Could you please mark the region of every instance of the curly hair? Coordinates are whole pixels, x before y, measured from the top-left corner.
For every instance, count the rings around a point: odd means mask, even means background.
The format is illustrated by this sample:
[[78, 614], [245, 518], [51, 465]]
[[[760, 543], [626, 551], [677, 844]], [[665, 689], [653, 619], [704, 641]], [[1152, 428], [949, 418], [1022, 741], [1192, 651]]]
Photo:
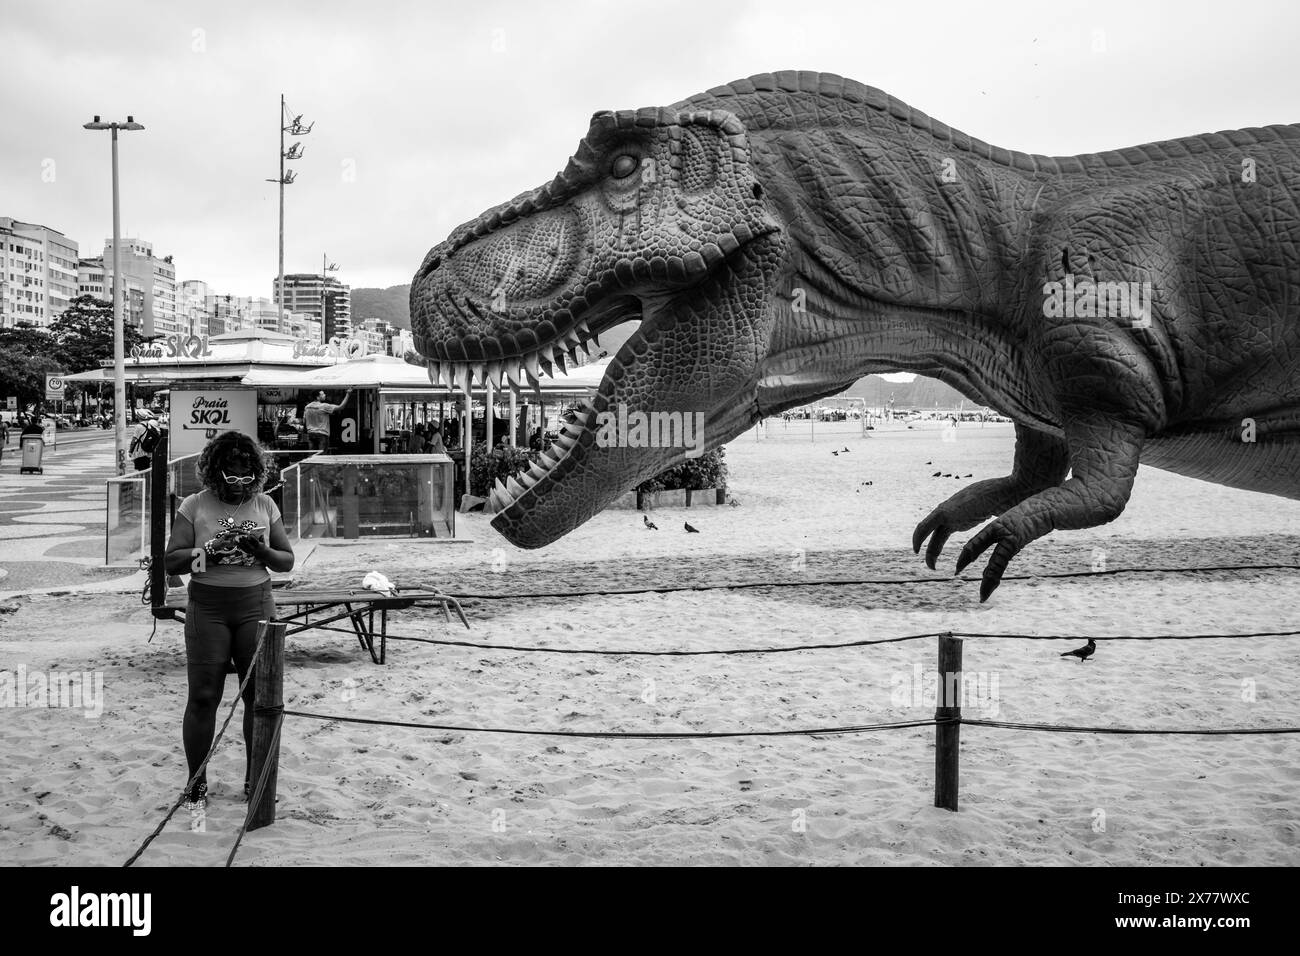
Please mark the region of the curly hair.
[[233, 467], [246, 466], [255, 478], [251, 491], [256, 492], [261, 490], [267, 476], [268, 468], [263, 450], [257, 441], [243, 433], [231, 430], [219, 434], [208, 442], [199, 456], [196, 468], [199, 481], [210, 491], [217, 494], [225, 484], [222, 472]]

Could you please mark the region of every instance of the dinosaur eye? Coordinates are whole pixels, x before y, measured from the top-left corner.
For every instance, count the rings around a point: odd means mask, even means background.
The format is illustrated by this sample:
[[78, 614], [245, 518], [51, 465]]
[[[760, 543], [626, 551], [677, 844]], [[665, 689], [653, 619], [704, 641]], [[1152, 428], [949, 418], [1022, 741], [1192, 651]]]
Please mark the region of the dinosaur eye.
[[624, 179], [630, 176], [638, 169], [639, 165], [637, 158], [630, 154], [622, 154], [617, 157], [612, 164], [611, 171], [612, 176], [617, 179]]

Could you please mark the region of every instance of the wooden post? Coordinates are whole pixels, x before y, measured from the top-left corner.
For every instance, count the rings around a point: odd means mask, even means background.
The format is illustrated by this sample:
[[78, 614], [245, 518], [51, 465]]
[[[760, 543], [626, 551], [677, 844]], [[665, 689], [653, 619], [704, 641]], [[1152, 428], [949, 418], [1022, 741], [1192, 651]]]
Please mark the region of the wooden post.
[[938, 686], [935, 720], [951, 720], [955, 722], [936, 724], [935, 791], [934, 806], [958, 812], [960, 720], [961, 716], [960, 698], [962, 686], [962, 639], [949, 635], [938, 638]]
[[167, 523], [169, 515], [168, 498], [168, 432], [164, 429], [152, 454], [150, 476], [150, 498], [149, 503], [150, 537], [149, 589], [152, 612], [155, 617], [172, 617], [171, 613], [163, 610], [166, 600], [166, 574], [164, 564]]
[[260, 799], [252, 810], [248, 830], [254, 830], [274, 823], [278, 772], [279, 745], [276, 736], [277, 726], [282, 717], [283, 703], [284, 639], [287, 625], [283, 623], [262, 621], [259, 625], [260, 650], [255, 662], [254, 677], [254, 712], [250, 780], [254, 793], [268, 760], [270, 765]]
[[470, 494], [471, 486], [471, 479], [470, 475], [472, 452], [472, 400], [470, 391], [466, 391], [464, 397], [462, 429], [462, 447], [464, 454], [464, 486], [463, 493], [466, 495]]

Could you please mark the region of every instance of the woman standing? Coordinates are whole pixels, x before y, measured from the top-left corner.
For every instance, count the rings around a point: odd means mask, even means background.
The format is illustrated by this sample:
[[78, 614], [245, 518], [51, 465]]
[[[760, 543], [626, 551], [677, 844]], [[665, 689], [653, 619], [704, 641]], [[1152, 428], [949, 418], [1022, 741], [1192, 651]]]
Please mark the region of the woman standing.
[[[188, 698], [183, 721], [183, 739], [190, 777], [194, 776], [211, 746], [229, 662], [233, 662], [241, 683], [248, 674], [254, 658], [259, 621], [273, 620], [275, 612], [269, 571], [291, 571], [295, 558], [275, 502], [261, 490], [268, 471], [261, 447], [249, 436], [229, 430], [214, 437], [200, 454], [197, 469], [203, 490], [184, 499], [176, 513], [165, 557], [165, 569], [171, 574], [191, 574], [185, 629], [188, 683]], [[243, 725], [246, 750], [244, 793], [248, 798], [255, 677], [245, 686]], [[190, 810], [205, 805], [207, 790], [206, 770], [185, 795]]]

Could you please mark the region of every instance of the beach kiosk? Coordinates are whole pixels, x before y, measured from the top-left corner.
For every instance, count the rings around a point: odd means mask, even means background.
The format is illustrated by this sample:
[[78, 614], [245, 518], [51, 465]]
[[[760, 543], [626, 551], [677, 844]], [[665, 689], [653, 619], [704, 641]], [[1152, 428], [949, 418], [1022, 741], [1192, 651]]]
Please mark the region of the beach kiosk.
[[[330, 366], [364, 353], [365, 345], [359, 340], [314, 343], [267, 330], [249, 330], [214, 336], [170, 335], [133, 347], [124, 364], [127, 383], [155, 389], [166, 396], [169, 421], [168, 487], [173, 502], [198, 489], [194, 464], [204, 444], [220, 430], [236, 429], [257, 437], [270, 452], [277, 475], [294, 461], [312, 454], [305, 442], [283, 440], [282, 424], [301, 418], [301, 397], [290, 389], [248, 385], [242, 380], [255, 370], [285, 374]], [[109, 478], [106, 491], [106, 565], [133, 566], [147, 555], [149, 471]], [[64, 380], [112, 383], [111, 362], [104, 367], [66, 376]]]

